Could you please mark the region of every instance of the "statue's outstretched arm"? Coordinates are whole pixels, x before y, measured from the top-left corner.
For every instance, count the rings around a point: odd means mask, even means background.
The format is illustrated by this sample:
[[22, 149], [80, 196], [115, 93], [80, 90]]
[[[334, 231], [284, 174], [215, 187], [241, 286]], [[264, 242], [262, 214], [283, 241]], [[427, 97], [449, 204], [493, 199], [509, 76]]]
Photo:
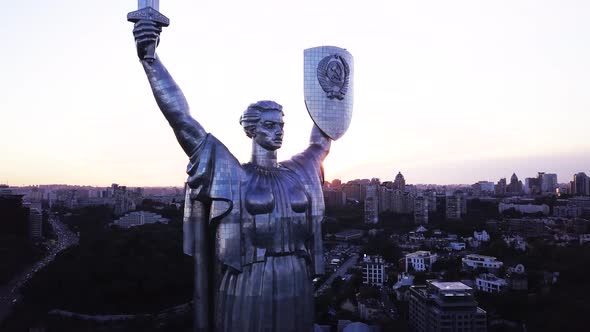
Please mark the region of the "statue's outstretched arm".
[[322, 160], [328, 155], [332, 141], [318, 126], [314, 124], [311, 132], [310, 143], [310, 148], [312, 148], [321, 154], [321, 158]]
[[190, 114], [189, 107], [185, 97], [180, 88], [175, 82], [160, 60], [157, 57], [154, 62], [150, 63], [144, 60], [142, 62], [144, 68], [153, 92], [155, 98], [160, 109], [174, 131], [177, 139], [184, 151], [189, 157], [198, 148], [207, 134], [203, 127]]
[[[184, 95], [181, 90], [158, 57], [152, 62], [141, 60], [143, 66], [152, 89], [154, 96], [161, 111], [173, 129], [179, 143], [187, 155], [191, 156], [194, 151], [200, 146], [207, 134], [203, 127], [195, 119], [191, 117], [188, 104]], [[150, 21], [139, 21], [134, 28], [134, 34], [139, 57], [143, 60], [143, 54], [145, 50], [145, 45], [158, 40], [161, 28]]]

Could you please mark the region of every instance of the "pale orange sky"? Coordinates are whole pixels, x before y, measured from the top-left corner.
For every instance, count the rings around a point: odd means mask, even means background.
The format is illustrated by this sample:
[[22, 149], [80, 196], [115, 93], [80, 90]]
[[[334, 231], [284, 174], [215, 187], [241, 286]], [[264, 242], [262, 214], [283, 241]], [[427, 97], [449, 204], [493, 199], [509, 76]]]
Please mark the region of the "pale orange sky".
[[[161, 0], [160, 10], [171, 19], [171, 26], [163, 31], [159, 54], [187, 96], [194, 116], [243, 162], [248, 161], [251, 146], [238, 124], [239, 115], [250, 102], [269, 98], [284, 105], [286, 138], [278, 157], [285, 159], [305, 148], [312, 123], [303, 104], [303, 49], [316, 46], [333, 45], [347, 48], [355, 58], [355, 104], [352, 124], [346, 135], [335, 143], [325, 165], [327, 180], [377, 177], [389, 181], [401, 170], [409, 183], [473, 183], [480, 180], [496, 181], [515, 172], [521, 178], [534, 176], [537, 171], [558, 173], [560, 182], [567, 182], [576, 171], [590, 172], [589, 135], [590, 47], [590, 3], [583, 1], [372, 1], [370, 5], [357, 1], [183, 1]], [[132, 186], [181, 185], [186, 177], [184, 171], [187, 159], [158, 110], [136, 56], [131, 33], [132, 25], [125, 20], [126, 13], [134, 9], [137, 1], [94, 1], [57, 0], [49, 2], [21, 0], [3, 9], [0, 32], [3, 48], [0, 59], [4, 65], [1, 90], [0, 182], [16, 185], [59, 183], [105, 185], [115, 182]]]

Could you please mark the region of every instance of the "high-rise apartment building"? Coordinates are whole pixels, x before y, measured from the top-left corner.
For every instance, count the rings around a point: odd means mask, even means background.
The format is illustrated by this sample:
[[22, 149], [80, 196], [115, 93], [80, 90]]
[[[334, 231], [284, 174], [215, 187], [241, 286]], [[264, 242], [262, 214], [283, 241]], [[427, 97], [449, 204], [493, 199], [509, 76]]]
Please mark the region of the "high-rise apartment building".
[[410, 287], [409, 305], [409, 324], [412, 330], [418, 332], [452, 332], [456, 331], [471, 332], [487, 332], [487, 315], [485, 311], [478, 307], [472, 288], [460, 282], [441, 282], [432, 280], [428, 280], [426, 286], [414, 286]]
[[328, 208], [336, 208], [344, 206], [346, 203], [346, 195], [343, 191], [337, 190], [330, 188], [324, 188], [323, 190], [325, 205]]
[[406, 185], [404, 176], [400, 173], [402, 172], [398, 172], [393, 183], [393, 189], [396, 189], [401, 191], [402, 193], [405, 192], [405, 185]]
[[365, 199], [366, 191], [366, 186], [370, 184], [370, 182], [367, 178], [363, 180], [353, 180], [346, 183], [342, 185], [342, 189], [346, 194], [347, 199], [356, 200], [362, 203]]
[[575, 195], [582, 196], [590, 196], [590, 179], [584, 172], [580, 172], [580, 173], [575, 174], [573, 180], [573, 192]]
[[378, 206], [379, 202], [379, 194], [378, 196], [379, 185], [371, 184], [366, 187], [366, 195], [364, 203], [364, 219], [365, 223], [370, 224], [374, 224], [378, 223], [379, 219], [379, 210]]
[[428, 224], [429, 204], [429, 200], [423, 196], [419, 194], [414, 200], [414, 222], [417, 224]]
[[32, 239], [40, 239], [42, 236], [42, 210], [38, 208], [34, 208], [32, 206], [29, 210], [29, 234]]
[[392, 189], [390, 188], [386, 185], [383, 184], [379, 186], [379, 193], [378, 191], [379, 199], [379, 211], [380, 213], [385, 212], [389, 212], [393, 211], [392, 204]]
[[445, 210], [446, 218], [450, 220], [457, 220], [461, 219], [466, 212], [466, 198], [463, 192], [457, 191], [452, 195], [446, 197], [446, 203]]
[[429, 212], [436, 212], [437, 210], [437, 198], [436, 191], [430, 189], [423, 191], [423, 195], [428, 201], [428, 206]]
[[495, 187], [495, 194], [498, 196], [502, 196], [506, 194], [507, 189], [507, 185], [506, 178], [501, 178], [498, 182]]
[[555, 193], [558, 186], [557, 174], [551, 173], [539, 173], [539, 177], [541, 178], [541, 191], [547, 193]]
[[392, 192], [391, 196], [392, 206], [392, 211], [395, 213], [402, 214], [406, 212], [406, 204], [405, 193], [402, 191], [398, 189], [394, 189]]

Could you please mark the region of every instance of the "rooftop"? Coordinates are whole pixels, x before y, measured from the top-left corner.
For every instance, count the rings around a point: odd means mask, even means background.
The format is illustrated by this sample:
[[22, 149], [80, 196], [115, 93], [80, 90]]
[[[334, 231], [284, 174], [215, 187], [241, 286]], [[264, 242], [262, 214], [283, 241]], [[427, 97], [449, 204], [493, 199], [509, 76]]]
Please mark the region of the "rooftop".
[[455, 291], [472, 290], [472, 288], [468, 286], [461, 282], [447, 282], [431, 281], [430, 284], [440, 290], [450, 290]]
[[405, 256], [407, 257], [427, 257], [433, 255], [430, 251], [415, 251], [417, 252], [410, 253]]
[[492, 260], [496, 260], [497, 258], [493, 256], [488, 256], [476, 254], [470, 254], [465, 256], [466, 259], [479, 259]]

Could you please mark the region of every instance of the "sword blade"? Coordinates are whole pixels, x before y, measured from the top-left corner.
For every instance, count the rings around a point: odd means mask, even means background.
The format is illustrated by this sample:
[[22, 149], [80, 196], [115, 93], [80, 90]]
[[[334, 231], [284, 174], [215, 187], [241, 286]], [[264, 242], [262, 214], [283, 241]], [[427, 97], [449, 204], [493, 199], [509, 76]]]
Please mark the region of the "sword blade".
[[156, 10], [157, 11], [159, 11], [159, 0], [138, 0], [138, 9], [147, 8], [145, 7], [150, 7]]

